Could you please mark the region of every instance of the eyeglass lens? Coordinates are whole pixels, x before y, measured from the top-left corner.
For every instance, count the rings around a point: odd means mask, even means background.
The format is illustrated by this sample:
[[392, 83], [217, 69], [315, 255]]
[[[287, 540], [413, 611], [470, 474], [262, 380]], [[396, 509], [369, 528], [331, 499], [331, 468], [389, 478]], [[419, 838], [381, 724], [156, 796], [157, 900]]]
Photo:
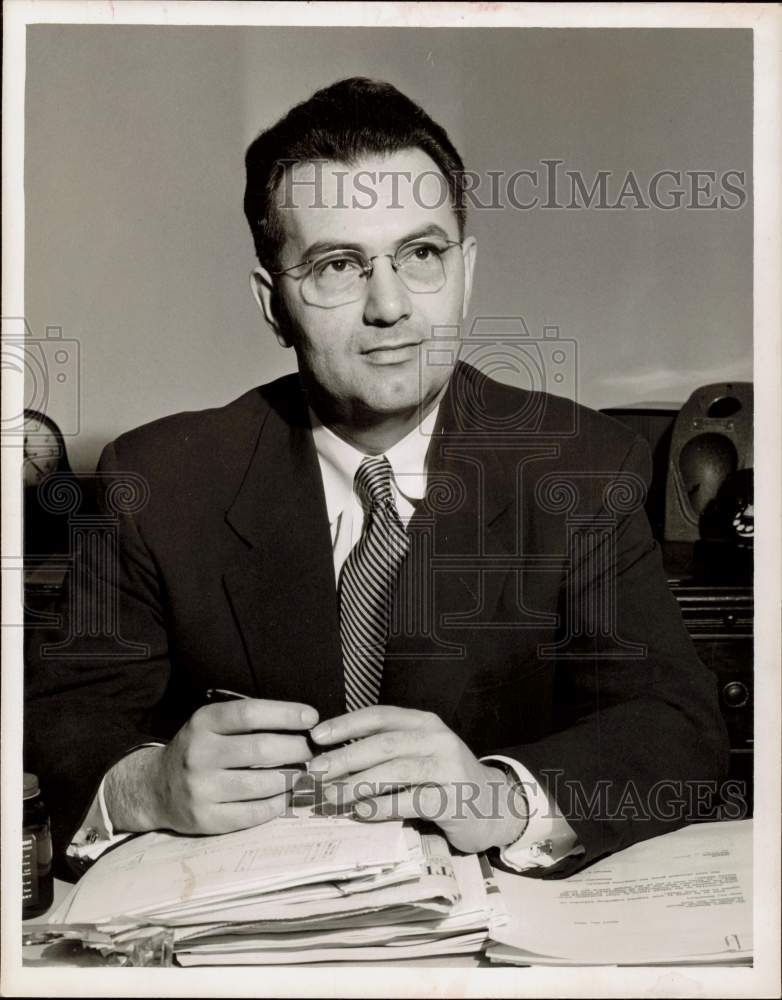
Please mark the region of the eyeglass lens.
[[[337, 250], [324, 255], [311, 262], [310, 270], [302, 282], [302, 293], [307, 303], [329, 307], [356, 301], [363, 293], [365, 280], [371, 275], [376, 259], [369, 261], [356, 251], [348, 250]], [[394, 257], [388, 256], [397, 275], [407, 289], [415, 293], [432, 293], [440, 290], [447, 280], [442, 255], [453, 245], [417, 242], [405, 245], [399, 249]]]

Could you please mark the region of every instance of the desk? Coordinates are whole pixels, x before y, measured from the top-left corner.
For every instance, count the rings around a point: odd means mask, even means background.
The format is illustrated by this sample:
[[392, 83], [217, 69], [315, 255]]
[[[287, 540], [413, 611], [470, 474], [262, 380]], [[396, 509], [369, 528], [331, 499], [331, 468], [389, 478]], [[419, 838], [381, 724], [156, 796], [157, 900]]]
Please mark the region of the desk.
[[[666, 957], [673, 964], [746, 964], [751, 961], [753, 933], [752, 914], [752, 820], [710, 824], [694, 824], [655, 839], [643, 841], [604, 859], [566, 880], [527, 879], [495, 869], [495, 880], [510, 921], [497, 929], [498, 953], [510, 963], [565, 966], [580, 962], [626, 965], [660, 964]], [[299, 969], [308, 965], [357, 967], [368, 965], [386, 967], [478, 968], [490, 964], [481, 952], [456, 956], [442, 955], [424, 959], [398, 959], [399, 951], [392, 946], [380, 953], [389, 958], [370, 962], [351, 960], [340, 962], [299, 963]], [[98, 954], [75, 952], [73, 943], [63, 942], [25, 949], [24, 966], [83, 966], [104, 964]], [[55, 904], [61, 903], [69, 887], [60, 881], [55, 886]], [[46, 914], [25, 923], [28, 928], [47, 923]], [[703, 963], [686, 956], [702, 956]], [[579, 903], [590, 902], [586, 910]]]

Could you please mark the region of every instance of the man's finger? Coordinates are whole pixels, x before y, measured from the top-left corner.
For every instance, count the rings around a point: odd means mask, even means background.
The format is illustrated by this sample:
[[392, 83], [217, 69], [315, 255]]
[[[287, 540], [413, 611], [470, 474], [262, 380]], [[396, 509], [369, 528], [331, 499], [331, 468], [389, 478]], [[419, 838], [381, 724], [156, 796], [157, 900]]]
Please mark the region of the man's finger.
[[294, 764], [302, 764], [311, 760], [313, 756], [305, 736], [276, 733], [263, 732], [249, 734], [245, 733], [215, 738], [216, 749], [214, 759], [215, 766], [222, 768], [277, 767]]
[[256, 826], [265, 823], [282, 814], [290, 807], [290, 795], [286, 793], [272, 797], [243, 802], [233, 802], [216, 806], [210, 829], [202, 832], [215, 833], [227, 833]]
[[429, 758], [402, 757], [331, 782], [323, 786], [323, 796], [327, 801], [340, 806], [356, 800], [391, 794], [415, 785], [428, 783], [433, 780], [431, 762]]
[[311, 737], [317, 744], [328, 745], [392, 730], [433, 729], [443, 726], [438, 717], [431, 713], [413, 709], [382, 705], [378, 705], [357, 710], [322, 722], [313, 729]]
[[193, 715], [192, 720], [194, 726], [202, 727], [212, 732], [226, 735], [244, 733], [271, 731], [300, 731], [309, 729], [317, 723], [318, 713], [313, 707], [299, 703], [247, 698], [204, 706]]
[[391, 730], [361, 739], [353, 743], [338, 748], [328, 749], [314, 758], [309, 765], [309, 769], [315, 778], [322, 781], [328, 781], [350, 774], [354, 775], [367, 769], [402, 757], [406, 758], [428, 754], [431, 749], [431, 740], [426, 738], [424, 731], [395, 731]]
[[215, 801], [223, 803], [245, 802], [258, 799], [268, 799], [290, 792], [295, 784], [300, 771], [293, 769], [246, 770], [238, 769], [231, 771], [220, 771], [216, 779]]

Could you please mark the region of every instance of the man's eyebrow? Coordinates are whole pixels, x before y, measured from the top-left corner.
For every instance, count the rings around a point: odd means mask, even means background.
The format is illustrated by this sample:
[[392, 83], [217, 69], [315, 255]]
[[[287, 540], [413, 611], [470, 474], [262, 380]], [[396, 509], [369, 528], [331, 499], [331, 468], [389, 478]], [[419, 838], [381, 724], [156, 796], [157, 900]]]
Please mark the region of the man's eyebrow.
[[[341, 240], [337, 241], [321, 240], [310, 244], [304, 252], [303, 259], [310, 259], [315, 256], [337, 250], [353, 250], [366, 255], [366, 249], [362, 244]], [[440, 226], [436, 224], [428, 224], [412, 231], [399, 238], [393, 245], [395, 250], [407, 243], [430, 236], [436, 236], [446, 240], [451, 240], [449, 234]]]

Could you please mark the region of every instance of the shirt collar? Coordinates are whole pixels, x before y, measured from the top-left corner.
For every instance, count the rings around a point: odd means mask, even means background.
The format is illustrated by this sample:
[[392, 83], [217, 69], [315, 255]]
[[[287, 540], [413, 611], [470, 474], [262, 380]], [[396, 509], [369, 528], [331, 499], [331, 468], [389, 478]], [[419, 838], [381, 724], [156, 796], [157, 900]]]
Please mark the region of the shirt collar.
[[[349, 503], [352, 497], [355, 474], [366, 455], [338, 436], [322, 423], [310, 406], [309, 417], [323, 481], [329, 522], [333, 524]], [[397, 490], [412, 502], [424, 498], [426, 486], [426, 456], [435, 425], [439, 409], [439, 403], [425, 419], [384, 454], [391, 466]]]

